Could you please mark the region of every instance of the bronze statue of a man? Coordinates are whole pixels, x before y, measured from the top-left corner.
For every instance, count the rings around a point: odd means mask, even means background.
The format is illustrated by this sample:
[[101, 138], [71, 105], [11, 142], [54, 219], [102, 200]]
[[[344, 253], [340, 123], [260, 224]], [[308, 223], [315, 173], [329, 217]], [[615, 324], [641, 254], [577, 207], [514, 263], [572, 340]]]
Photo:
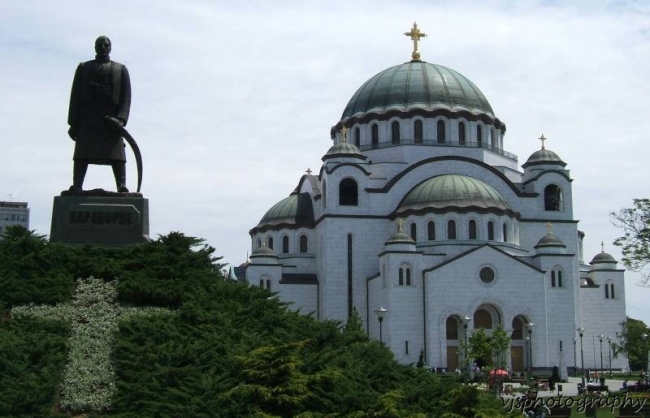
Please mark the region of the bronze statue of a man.
[[96, 59], [79, 64], [75, 74], [71, 93], [68, 120], [70, 127], [68, 134], [76, 142], [74, 155], [73, 184], [70, 191], [81, 192], [88, 164], [111, 165], [113, 171], [118, 192], [129, 192], [126, 186], [125, 147], [120, 130], [128, 121], [131, 99], [131, 90], [129, 74], [125, 65], [110, 60], [111, 42], [107, 36], [100, 36], [95, 42]]

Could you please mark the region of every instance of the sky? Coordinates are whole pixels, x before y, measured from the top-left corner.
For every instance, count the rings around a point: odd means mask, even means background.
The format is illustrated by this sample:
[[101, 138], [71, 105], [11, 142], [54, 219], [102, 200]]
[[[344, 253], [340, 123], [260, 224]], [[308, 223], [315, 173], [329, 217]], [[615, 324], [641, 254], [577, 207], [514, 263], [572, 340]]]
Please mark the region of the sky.
[[[497, 117], [506, 123], [505, 150], [518, 155], [520, 165], [542, 145], [538, 139], [543, 132], [548, 139], [545, 146], [567, 161], [573, 180], [574, 214], [585, 236], [585, 258], [587, 262], [603, 248], [619, 260], [621, 252], [611, 243], [623, 233], [611, 223], [609, 213], [631, 205], [634, 197], [648, 197], [650, 125], [647, 121], [650, 78], [650, 3], [630, 1], [369, 1], [221, 1], [67, 0], [49, 1], [25, 0], [8, 2], [0, 9], [0, 124], [0, 200], [27, 201], [31, 210], [30, 229], [49, 235], [53, 198], [71, 185], [73, 144], [67, 135], [67, 116], [70, 88], [77, 64], [94, 58], [94, 40], [101, 34], [112, 39], [111, 59], [128, 65], [133, 93], [128, 129], [141, 148], [144, 161], [143, 195], [149, 200], [151, 237], [176, 231], [205, 239], [227, 263], [238, 265], [245, 261], [251, 246], [249, 231], [272, 205], [290, 194], [307, 168], [318, 173], [322, 157], [331, 145], [330, 128], [337, 123], [349, 99], [366, 80], [386, 68], [410, 60], [412, 41], [403, 35], [415, 22], [428, 36], [419, 43], [423, 60], [453, 68], [473, 81], [489, 100]], [[627, 315], [650, 324], [649, 289], [638, 287], [639, 274], [626, 273]], [[114, 189], [112, 172], [107, 166], [90, 166], [84, 188]], [[128, 187], [136, 189], [136, 169], [133, 157], [127, 150]]]

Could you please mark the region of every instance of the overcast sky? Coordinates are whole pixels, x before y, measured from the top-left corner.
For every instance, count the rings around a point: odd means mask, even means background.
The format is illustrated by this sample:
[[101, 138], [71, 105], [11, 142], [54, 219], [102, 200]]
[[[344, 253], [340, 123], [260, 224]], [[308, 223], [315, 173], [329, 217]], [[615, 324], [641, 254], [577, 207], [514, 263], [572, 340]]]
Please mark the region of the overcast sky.
[[[610, 224], [609, 212], [631, 205], [633, 197], [648, 197], [650, 124], [647, 120], [650, 91], [650, 6], [642, 2], [396, 1], [163, 1], [123, 0], [48, 1], [24, 0], [7, 2], [0, 8], [0, 150], [0, 200], [28, 201], [31, 209], [31, 229], [49, 235], [53, 197], [71, 185], [73, 143], [67, 136], [67, 111], [71, 83], [77, 63], [94, 58], [94, 38], [106, 34], [113, 42], [112, 59], [128, 65], [134, 94], [128, 128], [139, 144], [144, 157], [143, 195], [150, 200], [151, 237], [176, 231], [203, 238], [230, 264], [244, 263], [251, 244], [248, 232], [271, 206], [289, 194], [308, 167], [318, 173], [322, 157], [331, 145], [329, 131], [358, 87], [377, 72], [410, 59], [411, 41], [403, 35], [415, 20], [427, 36], [421, 43], [422, 60], [451, 67], [471, 79], [489, 100], [497, 117], [506, 123], [505, 149], [518, 155], [520, 165], [541, 146], [538, 138], [543, 132], [548, 138], [546, 146], [565, 160], [572, 174], [575, 216], [585, 234], [586, 262], [599, 252], [602, 240], [606, 250], [620, 260], [620, 253], [611, 242], [623, 233]], [[638, 275], [626, 274], [628, 315], [650, 324], [649, 290], [635, 286]], [[104, 166], [91, 166], [84, 187], [114, 189], [111, 169]], [[136, 172], [131, 153], [127, 152], [129, 188], [136, 189]]]

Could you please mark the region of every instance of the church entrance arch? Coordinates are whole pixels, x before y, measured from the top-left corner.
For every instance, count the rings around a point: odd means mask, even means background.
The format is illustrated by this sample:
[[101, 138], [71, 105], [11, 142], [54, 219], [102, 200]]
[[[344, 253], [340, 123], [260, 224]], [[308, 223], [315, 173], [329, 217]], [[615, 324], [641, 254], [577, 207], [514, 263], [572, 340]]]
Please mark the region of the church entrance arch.
[[526, 324], [529, 322], [523, 315], [517, 315], [512, 321], [511, 350], [511, 368], [513, 373], [524, 373], [528, 360], [527, 356], [528, 354], [527, 345], [528, 341], [526, 340], [525, 329]]
[[446, 342], [446, 356], [447, 360], [446, 365], [447, 370], [452, 371], [456, 370], [457, 368], [464, 369], [464, 354], [463, 343], [465, 339], [466, 331], [459, 315], [450, 315], [445, 322]]
[[[479, 305], [474, 312], [472, 320], [473, 328], [477, 332], [481, 328], [487, 336], [492, 336], [493, 331], [500, 326], [503, 327], [502, 322], [502, 317], [501, 313], [497, 307], [488, 303]], [[488, 364], [492, 363], [492, 359], [482, 358], [471, 359], [476, 365], [482, 369]]]

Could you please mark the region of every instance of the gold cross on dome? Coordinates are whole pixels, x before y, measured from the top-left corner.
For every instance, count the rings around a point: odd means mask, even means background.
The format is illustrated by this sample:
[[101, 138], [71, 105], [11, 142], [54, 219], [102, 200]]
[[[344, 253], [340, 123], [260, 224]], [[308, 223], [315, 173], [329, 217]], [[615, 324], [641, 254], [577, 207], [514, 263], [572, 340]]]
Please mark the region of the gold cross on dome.
[[601, 241], [601, 252], [604, 253], [604, 243], [605, 242]]
[[420, 60], [420, 54], [418, 50], [418, 42], [422, 37], [426, 37], [427, 35], [419, 30], [417, 26], [416, 22], [414, 22], [413, 26], [409, 32], [405, 32], [404, 35], [410, 37], [413, 42], [412, 60], [416, 61]]
[[343, 125], [341, 131], [341, 141], [345, 143], [346, 141], [347, 143], [347, 136], [348, 130], [345, 125]]
[[403, 232], [403, 220], [401, 219], [397, 219], [397, 222], [398, 232]]
[[307, 174], [310, 175], [311, 175], [312, 171], [309, 167], [306, 171]]
[[553, 226], [551, 222], [547, 222], [546, 226], [548, 234], [550, 235], [552, 232], [552, 230]]
[[545, 150], [545, 141], [548, 139], [543, 135], [545, 134], [542, 134], [539, 139], [542, 141], [542, 150]]

